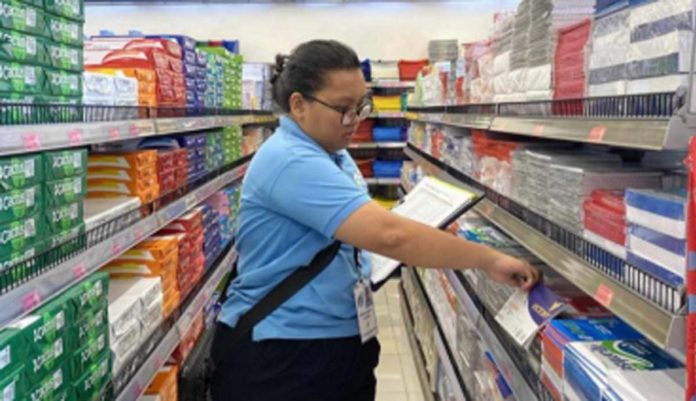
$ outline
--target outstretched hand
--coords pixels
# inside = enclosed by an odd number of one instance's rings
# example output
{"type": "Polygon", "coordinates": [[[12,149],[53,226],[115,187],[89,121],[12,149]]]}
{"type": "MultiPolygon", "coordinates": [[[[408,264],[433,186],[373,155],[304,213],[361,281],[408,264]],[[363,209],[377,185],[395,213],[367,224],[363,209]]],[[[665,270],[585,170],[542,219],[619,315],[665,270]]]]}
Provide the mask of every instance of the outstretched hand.
{"type": "Polygon", "coordinates": [[[483,269],[488,275],[492,279],[497,282],[511,286],[518,287],[529,290],[539,281],[541,274],[538,269],[534,268],[528,263],[519,259],[509,256],[503,253],[498,252],[496,256],[489,265],[483,269]]]}

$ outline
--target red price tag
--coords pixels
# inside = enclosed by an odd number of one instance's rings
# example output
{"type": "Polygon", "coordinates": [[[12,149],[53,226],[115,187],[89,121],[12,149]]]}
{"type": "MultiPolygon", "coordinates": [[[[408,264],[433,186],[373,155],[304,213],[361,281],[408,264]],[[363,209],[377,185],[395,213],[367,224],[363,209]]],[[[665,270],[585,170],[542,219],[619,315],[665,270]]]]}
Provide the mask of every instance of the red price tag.
{"type": "Polygon", "coordinates": [[[23,143],[26,150],[37,150],[41,149],[41,142],[39,137],[37,133],[29,133],[23,135],[22,138],[23,143]]]}
{"type": "Polygon", "coordinates": [[[76,278],[80,278],[86,275],[87,270],[85,265],[84,262],[80,262],[79,264],[74,267],[73,271],[76,278]]]}
{"type": "Polygon", "coordinates": [[[153,361],[153,368],[156,369],[160,369],[158,368],[162,365],[162,361],[159,355],[156,355],[153,361]]]}
{"type": "Polygon", "coordinates": [[[540,124],[538,124],[533,127],[533,131],[532,131],[535,136],[541,136],[544,134],[545,126],[540,124]]]}
{"type": "Polygon", "coordinates": [[[120,139],[121,135],[121,134],[119,129],[115,127],[112,127],[108,129],[108,135],[109,139],[113,140],[117,140],[120,139]]]}
{"type": "Polygon", "coordinates": [[[592,142],[602,142],[605,134],[607,130],[606,127],[602,126],[596,126],[591,129],[589,137],[589,141],[592,142]]]}
{"type": "Polygon", "coordinates": [[[116,240],[112,245],[112,250],[111,248],[112,254],[112,256],[116,256],[120,254],[123,250],[123,246],[119,240],[116,240]]]}
{"type": "Polygon", "coordinates": [[[615,294],[614,291],[604,284],[600,284],[595,294],[595,299],[602,305],[608,308],[612,302],[615,294]]]}
{"type": "Polygon", "coordinates": [[[81,130],[75,129],[73,129],[68,132],[68,136],[70,144],[73,145],[80,145],[83,143],[81,130]]]}
{"type": "Polygon", "coordinates": [[[134,238],[136,242],[139,242],[143,237],[144,236],[144,232],[142,228],[140,227],[136,227],[134,230],[134,238]]]}
{"type": "Polygon", "coordinates": [[[136,123],[131,123],[129,128],[129,132],[131,136],[135,137],[139,135],[140,134],[140,130],[136,123]]]}
{"type": "Polygon", "coordinates": [[[41,297],[37,290],[33,290],[22,298],[23,307],[25,312],[31,310],[41,303],[41,297]]]}
{"type": "Polygon", "coordinates": [[[144,389],[143,389],[142,385],[138,382],[137,381],[134,385],[133,390],[133,396],[136,398],[140,397],[140,396],[143,392],[144,389]]]}

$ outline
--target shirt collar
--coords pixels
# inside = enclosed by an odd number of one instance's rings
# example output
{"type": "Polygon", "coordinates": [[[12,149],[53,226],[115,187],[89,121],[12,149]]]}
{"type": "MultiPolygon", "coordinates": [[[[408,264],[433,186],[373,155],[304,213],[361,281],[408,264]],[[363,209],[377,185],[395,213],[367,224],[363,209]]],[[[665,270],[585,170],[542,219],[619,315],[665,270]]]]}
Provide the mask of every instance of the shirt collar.
{"type": "Polygon", "coordinates": [[[344,155],[341,151],[338,151],[333,153],[329,153],[323,148],[312,138],[302,130],[298,123],[288,116],[286,115],[280,117],[280,127],[290,135],[307,143],[315,147],[323,153],[328,155],[341,168],[344,155]]]}

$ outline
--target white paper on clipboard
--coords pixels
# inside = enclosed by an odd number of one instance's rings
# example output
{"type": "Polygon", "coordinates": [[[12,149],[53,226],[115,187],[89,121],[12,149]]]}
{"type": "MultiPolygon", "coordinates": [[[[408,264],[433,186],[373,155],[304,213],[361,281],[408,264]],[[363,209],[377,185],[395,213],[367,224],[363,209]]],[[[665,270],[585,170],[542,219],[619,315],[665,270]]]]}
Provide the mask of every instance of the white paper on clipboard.
{"type": "MultiPolygon", "coordinates": [[[[450,184],[433,177],[426,177],[418,183],[414,189],[405,196],[403,202],[396,206],[392,211],[400,215],[430,226],[440,228],[449,221],[459,216],[469,203],[473,202],[477,197],[475,193],[450,184]]],[[[401,262],[376,254],[372,254],[372,263],[371,283],[377,284],[385,280],[400,266],[401,262]]]]}

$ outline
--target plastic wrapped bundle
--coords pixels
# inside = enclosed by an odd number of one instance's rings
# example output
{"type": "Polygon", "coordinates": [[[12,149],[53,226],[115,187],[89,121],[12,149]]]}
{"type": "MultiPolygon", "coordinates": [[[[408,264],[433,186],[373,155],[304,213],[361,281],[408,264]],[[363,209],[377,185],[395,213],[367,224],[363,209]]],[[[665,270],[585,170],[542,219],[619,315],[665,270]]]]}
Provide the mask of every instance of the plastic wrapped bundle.
{"type": "Polygon", "coordinates": [[[589,57],[588,96],[616,96],[625,94],[628,75],[628,53],[626,49],[630,48],[630,31],[628,25],[630,10],[626,9],[596,19],[593,26],[592,41],[592,50],[589,57]]]}
{"type": "MultiPolygon", "coordinates": [[[[443,61],[456,60],[459,54],[458,48],[458,43],[456,39],[452,39],[450,40],[433,40],[429,41],[428,48],[429,59],[433,62],[438,61],[443,61]]],[[[373,72],[373,79],[375,79],[374,74],[374,69],[373,72]]]]}
{"type": "MultiPolygon", "coordinates": [[[[591,20],[587,19],[581,22],[559,30],[554,60],[554,99],[578,99],[584,97],[586,76],[585,70],[587,45],[591,31],[591,20]]],[[[566,104],[563,109],[554,103],[554,114],[575,115],[583,115],[583,101],[578,101],[571,104],[566,104]]]]}
{"type": "Polygon", "coordinates": [[[690,69],[694,25],[692,20],[693,16],[692,2],[688,0],[667,0],[642,5],[632,8],[628,20],[630,32],[629,60],[628,75],[631,80],[641,81],[635,84],[629,83],[628,94],[651,93],[673,91],[680,85],[686,82],[685,75],[690,69]]]}

